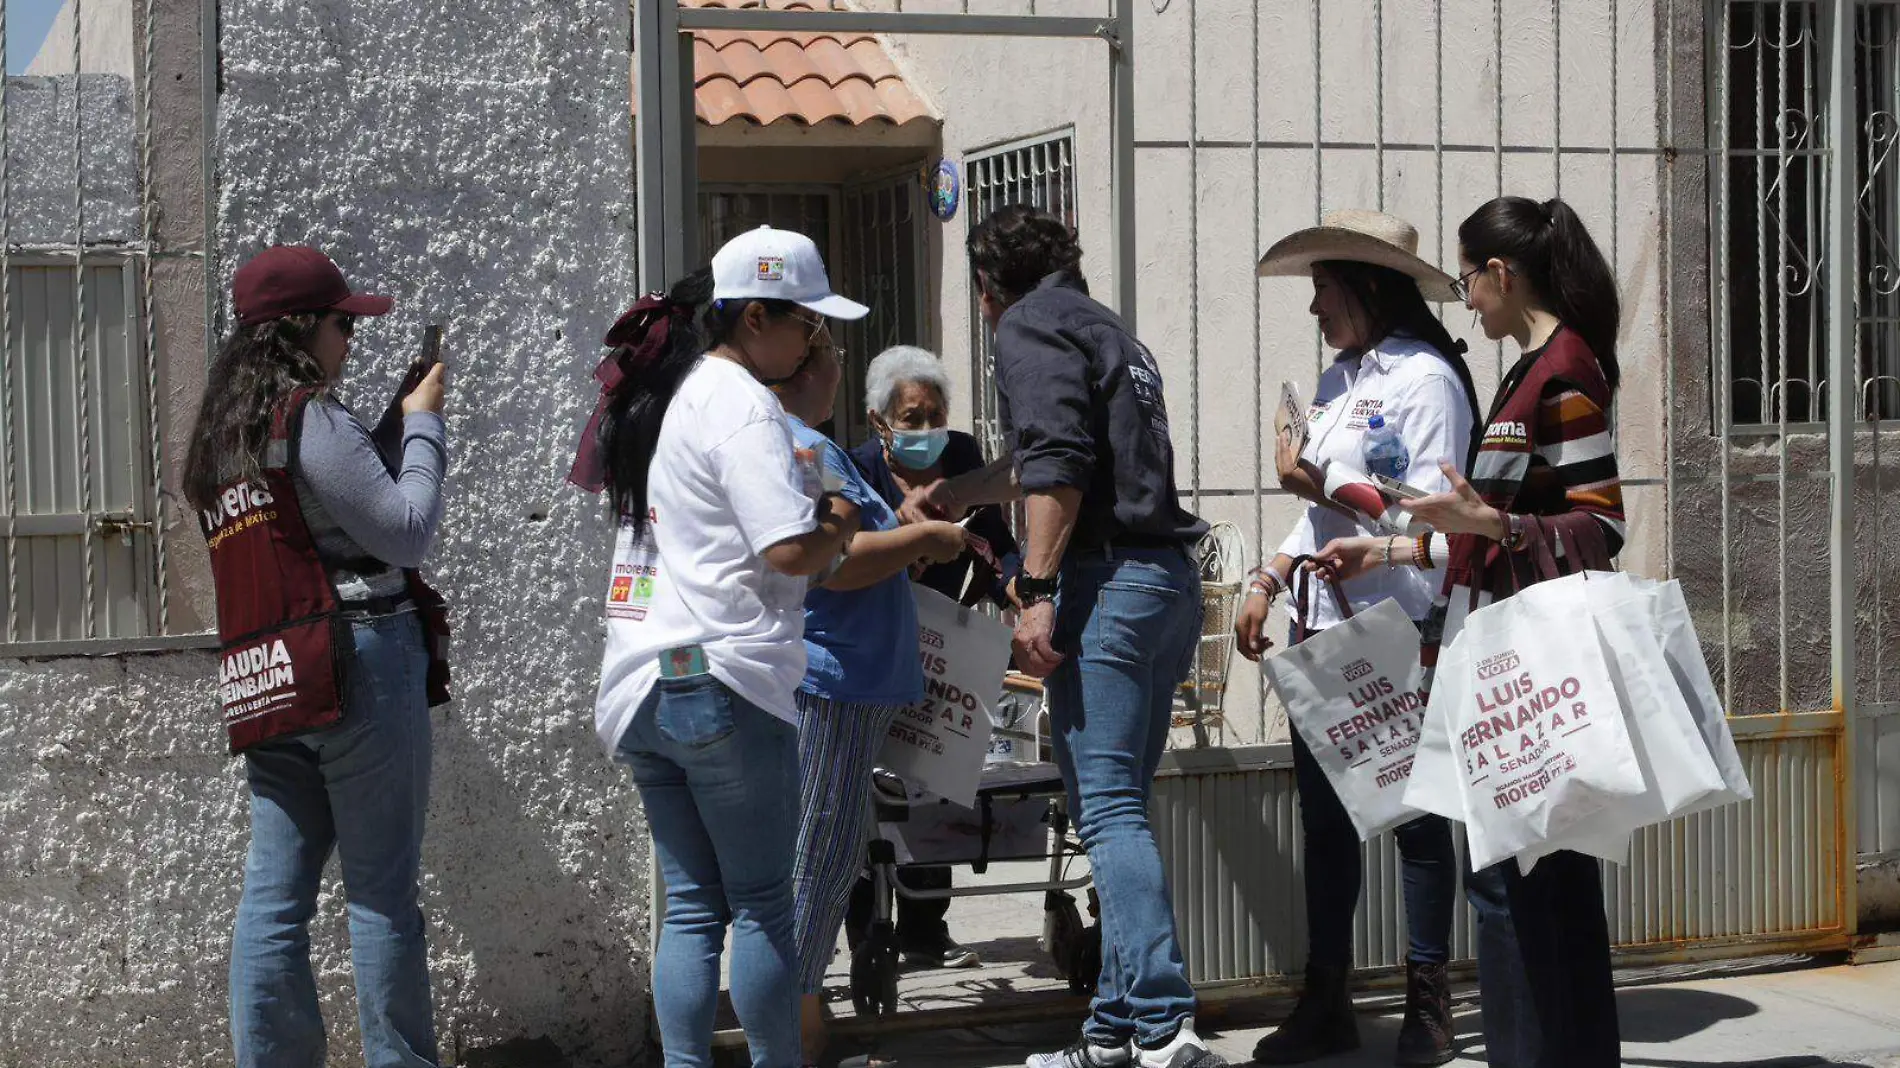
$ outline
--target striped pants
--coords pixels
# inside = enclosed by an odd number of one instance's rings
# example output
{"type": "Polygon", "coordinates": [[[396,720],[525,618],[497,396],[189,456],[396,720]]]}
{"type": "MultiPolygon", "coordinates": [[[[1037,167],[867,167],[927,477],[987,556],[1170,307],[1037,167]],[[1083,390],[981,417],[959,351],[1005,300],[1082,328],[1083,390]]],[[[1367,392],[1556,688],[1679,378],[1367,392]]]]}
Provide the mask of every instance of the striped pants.
{"type": "Polygon", "coordinates": [[[871,775],[875,759],[900,706],[841,703],[800,692],[796,696],[801,715],[799,731],[800,821],[794,864],[795,924],[801,994],[821,993],[824,976],[833,957],[852,886],[862,870],[872,822],[871,775]]]}

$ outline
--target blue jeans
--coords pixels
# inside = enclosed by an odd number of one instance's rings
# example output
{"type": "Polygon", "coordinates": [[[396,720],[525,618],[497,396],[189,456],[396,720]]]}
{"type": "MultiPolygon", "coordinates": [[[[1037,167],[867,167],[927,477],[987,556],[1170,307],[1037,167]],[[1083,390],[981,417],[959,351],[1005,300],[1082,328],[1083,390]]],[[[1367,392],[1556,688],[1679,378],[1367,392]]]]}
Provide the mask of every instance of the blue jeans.
{"type": "MultiPolygon", "coordinates": [[[[1333,787],[1297,729],[1291,735],[1303,841],[1303,875],[1310,964],[1347,969],[1352,967],[1352,927],[1363,883],[1363,854],[1357,831],[1333,787]]],[[[1409,944],[1407,960],[1415,964],[1445,964],[1449,959],[1459,866],[1449,820],[1427,814],[1394,829],[1399,851],[1409,944]]],[[[1295,627],[1288,645],[1298,640],[1295,627]]]]}
{"type": "Polygon", "coordinates": [[[326,1039],[309,958],[308,922],[315,911],[321,872],[333,847],[339,855],[346,899],[362,1042],[368,1068],[435,1066],[437,1055],[418,879],[431,767],[431,737],[425,685],[427,661],[419,619],[408,612],[353,623],[354,655],[348,659],[344,720],[327,730],[264,743],[245,752],[251,795],[251,840],[233,940],[229,985],[232,1036],[238,1068],[317,1068],[325,1062],[326,1039]]]}
{"type": "Polygon", "coordinates": [[[1103,965],[1084,1035],[1099,1045],[1116,1045],[1133,1039],[1143,1046],[1164,1045],[1195,1010],[1196,1003],[1179,948],[1163,865],[1148,821],[1152,784],[1171,724],[1173,694],[1188,674],[1198,639],[1201,610],[1198,575],[1183,549],[1123,549],[1072,554],[1064,564],[1057,606],[1056,641],[1068,658],[1046,679],[1056,754],[1102,906],[1103,965]]]}
{"type": "Polygon", "coordinates": [[[642,799],[666,889],[666,911],[655,958],[654,999],[667,1068],[709,1068],[726,928],[732,926],[731,998],[748,1039],[754,1068],[797,1068],[801,1061],[793,913],[792,868],[798,818],[797,728],[747,702],[711,675],[658,681],[618,743],[616,759],[628,765],[642,799]]]}

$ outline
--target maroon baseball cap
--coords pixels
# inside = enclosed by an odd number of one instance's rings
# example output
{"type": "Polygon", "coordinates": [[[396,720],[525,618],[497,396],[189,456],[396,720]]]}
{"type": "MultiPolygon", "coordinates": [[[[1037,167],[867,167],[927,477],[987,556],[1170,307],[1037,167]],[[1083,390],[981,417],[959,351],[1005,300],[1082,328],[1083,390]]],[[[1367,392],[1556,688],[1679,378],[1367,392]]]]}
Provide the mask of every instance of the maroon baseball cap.
{"type": "Polygon", "coordinates": [[[337,265],[319,250],[302,246],[271,246],[238,268],[233,283],[233,297],[241,325],[249,326],[290,315],[329,311],[361,316],[379,316],[390,312],[394,301],[386,297],[353,293],[337,265]]]}

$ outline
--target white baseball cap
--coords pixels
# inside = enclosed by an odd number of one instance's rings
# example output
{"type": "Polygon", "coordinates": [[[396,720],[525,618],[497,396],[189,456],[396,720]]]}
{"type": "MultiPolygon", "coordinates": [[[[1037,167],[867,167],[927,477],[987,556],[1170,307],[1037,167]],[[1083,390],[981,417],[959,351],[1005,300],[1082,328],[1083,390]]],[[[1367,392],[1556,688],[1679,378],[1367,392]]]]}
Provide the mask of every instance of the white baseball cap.
{"type": "Polygon", "coordinates": [[[813,241],[801,233],[762,226],[730,240],[713,256],[714,300],[772,299],[792,302],[830,318],[854,321],[868,315],[868,307],[833,293],[823,261],[813,241]]]}

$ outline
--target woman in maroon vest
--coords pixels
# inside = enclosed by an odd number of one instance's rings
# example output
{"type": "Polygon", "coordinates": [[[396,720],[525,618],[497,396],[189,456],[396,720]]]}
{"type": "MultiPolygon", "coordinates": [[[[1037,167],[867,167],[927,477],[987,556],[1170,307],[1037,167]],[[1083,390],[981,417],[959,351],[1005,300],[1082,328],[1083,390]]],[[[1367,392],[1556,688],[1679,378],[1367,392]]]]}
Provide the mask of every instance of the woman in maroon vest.
{"type": "Polygon", "coordinates": [[[387,447],[330,393],[347,361],[357,317],[388,313],[389,299],[352,293],[334,262],[312,248],[273,247],[238,269],[233,296],[239,323],[213,363],[191,442],[184,479],[186,495],[199,510],[211,552],[225,646],[219,690],[234,750],[243,752],[250,791],[251,840],[233,941],[229,983],[232,1038],[239,1067],[322,1063],[326,1044],[307,933],[325,861],[334,849],[341,859],[365,1063],[379,1068],[438,1064],[418,882],[431,759],[429,703],[436,666],[429,637],[438,603],[413,573],[433,540],[442,512],[441,484],[447,461],[442,366],[414,370],[386,417],[387,447]]]}
{"type": "MultiPolygon", "coordinates": [[[[1405,505],[1436,530],[1390,558],[1394,564],[1444,569],[1445,576],[1435,615],[1445,641],[1462,625],[1473,589],[1494,600],[1538,579],[1525,546],[1535,524],[1596,567],[1620,551],[1625,535],[1622,493],[1609,416],[1619,376],[1615,340],[1621,310],[1611,270],[1575,212],[1564,201],[1503,197],[1485,204],[1461,224],[1459,296],[1477,313],[1487,338],[1515,340],[1523,354],[1501,384],[1464,480],[1447,466],[1453,489],[1405,505]]],[[[1492,1065],[1522,1068],[1608,1068],[1621,1062],[1608,933],[1598,862],[1578,852],[1562,851],[1540,860],[1528,875],[1511,860],[1467,877],[1468,894],[1480,917],[1480,978],[1487,1058],[1492,1065]]],[[[1386,565],[1386,539],[1347,538],[1324,547],[1319,558],[1341,577],[1386,565]]],[[[1424,656],[1431,665],[1441,642],[1428,637],[1424,656]]]]}

